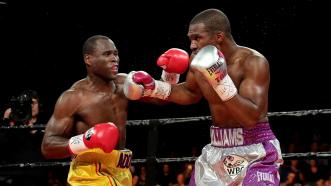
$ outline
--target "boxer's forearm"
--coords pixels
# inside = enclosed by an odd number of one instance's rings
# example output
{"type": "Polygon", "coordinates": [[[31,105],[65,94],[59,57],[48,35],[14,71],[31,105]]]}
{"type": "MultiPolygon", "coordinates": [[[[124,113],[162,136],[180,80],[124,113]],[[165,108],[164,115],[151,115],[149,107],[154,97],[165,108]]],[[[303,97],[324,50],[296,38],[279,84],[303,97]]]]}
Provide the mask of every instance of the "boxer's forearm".
{"type": "Polygon", "coordinates": [[[41,148],[43,156],[48,159],[59,159],[66,158],[70,156],[70,151],[69,153],[68,145],[69,139],[58,136],[47,136],[49,137],[45,137],[42,143],[42,147],[41,148]]]}

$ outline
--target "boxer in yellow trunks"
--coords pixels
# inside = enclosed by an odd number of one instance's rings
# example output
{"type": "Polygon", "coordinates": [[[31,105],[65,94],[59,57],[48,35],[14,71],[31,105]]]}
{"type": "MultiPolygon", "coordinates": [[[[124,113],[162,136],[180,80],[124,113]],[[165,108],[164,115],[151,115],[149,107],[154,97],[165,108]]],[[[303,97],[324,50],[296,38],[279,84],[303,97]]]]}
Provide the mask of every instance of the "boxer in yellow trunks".
{"type": "Polygon", "coordinates": [[[130,150],[125,150],[127,113],[128,100],[123,93],[123,84],[126,74],[122,74],[118,73],[119,60],[118,51],[113,41],[105,36],[97,35],[91,37],[84,42],[83,51],[84,60],[87,71],[87,77],[76,82],[58,98],[53,113],[46,126],[45,132],[42,144],[42,152],[45,158],[52,159],[59,159],[73,157],[68,178],[68,183],[73,186],[86,185],[117,185],[130,186],[132,177],[129,170],[132,154],[130,150]]]}
{"type": "MultiPolygon", "coordinates": [[[[125,149],[126,139],[126,130],[128,99],[124,93],[124,84],[128,74],[118,73],[119,60],[118,51],[113,41],[106,36],[96,35],[87,39],[83,46],[83,52],[84,60],[87,71],[87,77],[74,83],[68,90],[64,91],[58,99],[51,117],[46,126],[45,132],[42,144],[42,152],[45,158],[49,158],[58,159],[73,156],[69,174],[67,179],[69,184],[74,186],[85,185],[101,185],[132,186],[132,177],[129,169],[132,155],[131,151],[125,149]]],[[[159,58],[158,63],[166,63],[173,60],[180,61],[181,68],[176,67],[176,70],[169,73],[164,72],[161,78],[164,82],[176,83],[179,79],[179,74],[184,72],[188,65],[189,57],[185,51],[175,48],[169,50],[159,58]]]]}

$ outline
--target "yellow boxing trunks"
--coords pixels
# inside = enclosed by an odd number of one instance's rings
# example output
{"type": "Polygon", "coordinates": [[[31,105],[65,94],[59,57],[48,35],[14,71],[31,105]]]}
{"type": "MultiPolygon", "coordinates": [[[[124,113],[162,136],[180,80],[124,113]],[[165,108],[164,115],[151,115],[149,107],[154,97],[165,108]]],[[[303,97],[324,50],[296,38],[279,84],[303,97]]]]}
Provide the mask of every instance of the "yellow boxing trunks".
{"type": "Polygon", "coordinates": [[[81,153],[72,159],[68,176],[67,180],[70,186],[76,186],[132,186],[132,176],[129,168],[131,164],[132,152],[129,150],[114,150],[110,153],[105,153],[100,149],[91,149],[81,153]]]}

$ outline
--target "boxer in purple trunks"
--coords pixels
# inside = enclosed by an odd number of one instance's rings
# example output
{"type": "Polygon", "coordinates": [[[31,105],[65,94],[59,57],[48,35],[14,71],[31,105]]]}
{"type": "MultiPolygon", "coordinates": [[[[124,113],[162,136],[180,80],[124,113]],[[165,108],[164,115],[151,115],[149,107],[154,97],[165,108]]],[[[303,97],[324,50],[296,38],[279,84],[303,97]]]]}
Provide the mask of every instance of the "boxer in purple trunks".
{"type": "MultiPolygon", "coordinates": [[[[150,95],[158,95],[158,98],[184,105],[197,103],[204,97],[208,102],[212,118],[211,137],[211,143],[205,146],[195,164],[195,170],[191,177],[190,186],[215,186],[238,185],[255,186],[264,185],[279,186],[279,166],[283,163],[279,143],[269,126],[267,115],[268,111],[268,95],[270,79],[269,63],[265,57],[256,50],[236,44],[232,36],[230,23],[227,17],[222,11],[215,9],[208,9],[199,13],[191,20],[188,31],[188,36],[191,42],[190,47],[192,51],[190,65],[185,82],[177,84],[163,83],[153,79],[148,73],[144,73],[143,77],[139,76],[139,81],[131,78],[126,80],[128,89],[131,94],[125,94],[130,99],[136,99],[140,97],[156,97],[150,95]],[[138,92],[138,96],[131,92],[138,92]]],[[[167,71],[167,66],[163,66],[164,70],[167,71]]],[[[177,61],[172,61],[173,66],[177,61]]]]}

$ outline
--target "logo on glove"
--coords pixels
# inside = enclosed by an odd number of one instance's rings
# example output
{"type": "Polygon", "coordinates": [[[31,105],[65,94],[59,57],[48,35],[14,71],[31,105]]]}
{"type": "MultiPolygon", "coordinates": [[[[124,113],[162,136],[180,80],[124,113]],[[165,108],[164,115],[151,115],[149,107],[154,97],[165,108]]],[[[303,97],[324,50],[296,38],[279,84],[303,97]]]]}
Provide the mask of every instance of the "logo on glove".
{"type": "Polygon", "coordinates": [[[224,63],[224,58],[219,58],[215,64],[214,64],[210,67],[206,69],[208,72],[210,76],[216,76],[215,79],[218,82],[224,78],[226,74],[226,70],[223,69],[227,67],[221,67],[226,65],[224,65],[225,61],[224,63]]]}
{"type": "Polygon", "coordinates": [[[85,135],[85,139],[89,141],[94,133],[95,133],[94,128],[90,128],[86,133],[85,135]]]}
{"type": "Polygon", "coordinates": [[[81,144],[82,142],[81,138],[78,136],[74,136],[76,137],[73,137],[70,143],[71,144],[81,144]]]}

